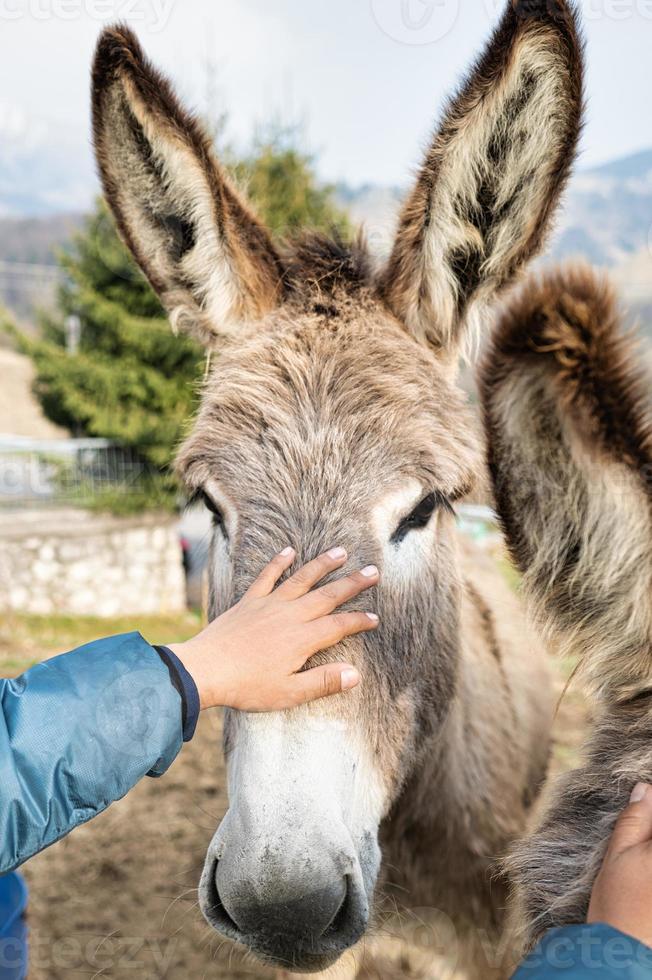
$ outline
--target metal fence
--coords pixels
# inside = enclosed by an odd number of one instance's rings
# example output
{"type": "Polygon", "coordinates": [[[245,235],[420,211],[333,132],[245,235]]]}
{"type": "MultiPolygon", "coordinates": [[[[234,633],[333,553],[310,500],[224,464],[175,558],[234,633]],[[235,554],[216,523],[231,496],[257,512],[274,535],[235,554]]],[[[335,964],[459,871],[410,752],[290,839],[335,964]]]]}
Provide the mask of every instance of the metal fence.
{"type": "Polygon", "coordinates": [[[63,439],[43,440],[14,436],[0,436],[0,507],[62,504],[93,505],[109,498],[141,498],[146,491],[149,472],[145,464],[132,450],[117,446],[105,439],[63,439]]]}
{"type": "Polygon", "coordinates": [[[33,321],[40,310],[52,310],[55,306],[58,287],[65,279],[65,271],[56,265],[0,260],[0,304],[4,306],[19,318],[33,321]]]}

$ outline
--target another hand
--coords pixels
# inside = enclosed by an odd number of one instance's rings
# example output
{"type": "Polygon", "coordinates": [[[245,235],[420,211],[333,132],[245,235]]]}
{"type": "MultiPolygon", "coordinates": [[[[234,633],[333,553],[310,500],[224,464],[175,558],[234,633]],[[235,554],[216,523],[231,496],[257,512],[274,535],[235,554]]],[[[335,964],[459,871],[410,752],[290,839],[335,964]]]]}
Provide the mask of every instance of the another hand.
{"type": "Polygon", "coordinates": [[[640,782],[634,788],[630,802],[617,821],[600,871],[593,888],[587,919],[588,923],[599,922],[608,924],[647,945],[652,947],[652,786],[640,782]]]}
{"type": "Polygon", "coordinates": [[[311,591],[322,578],[344,564],[347,556],[343,549],[333,549],[299,569],[276,589],[277,582],[294,561],[295,551],[286,549],[268,564],[240,601],[190,641],[169,646],[182,662],[197,684],[202,708],[222,705],[249,711],[279,710],[352,688],[360,682],[357,670],[348,664],[336,662],[301,671],[307,660],[319,651],[335,645],[345,637],[374,628],[379,624],[374,613],[354,612],[334,613],[337,607],[378,582],[378,570],[372,566],[311,591]]]}

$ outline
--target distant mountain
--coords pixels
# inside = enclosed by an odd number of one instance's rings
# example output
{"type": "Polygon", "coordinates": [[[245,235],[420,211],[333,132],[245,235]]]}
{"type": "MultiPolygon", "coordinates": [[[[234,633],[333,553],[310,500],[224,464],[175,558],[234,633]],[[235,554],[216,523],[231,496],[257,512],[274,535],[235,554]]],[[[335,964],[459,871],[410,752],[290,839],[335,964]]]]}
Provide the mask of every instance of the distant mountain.
{"type": "Polygon", "coordinates": [[[52,215],[24,217],[0,217],[0,261],[25,264],[32,263],[44,265],[56,264],[58,251],[69,243],[71,238],[83,226],[84,216],[83,212],[59,212],[52,215]]]}
{"type": "MultiPolygon", "coordinates": [[[[599,265],[614,266],[651,244],[652,238],[652,149],[647,149],[592,168],[577,171],[572,180],[550,252],[555,259],[580,254],[599,265]]],[[[55,128],[45,122],[27,118],[17,109],[0,101],[0,218],[44,217],[87,210],[98,190],[90,152],[77,133],[55,128]]],[[[381,255],[389,249],[397,210],[405,188],[368,185],[353,187],[343,184],[336,189],[340,203],[349,209],[354,220],[365,225],[372,248],[381,255]]],[[[0,244],[0,259],[6,256],[4,246],[0,244]]]]}
{"type": "MultiPolygon", "coordinates": [[[[10,112],[0,102],[0,262],[51,263],[56,250],[79,224],[82,212],[90,207],[97,186],[88,149],[76,146],[73,134],[56,133],[10,112]]],[[[635,309],[652,310],[652,148],[587,169],[578,170],[572,180],[546,258],[556,260],[579,256],[614,270],[625,299],[635,309]]],[[[364,224],[369,242],[376,254],[386,255],[391,246],[396,217],[404,192],[404,188],[369,185],[354,187],[344,184],[337,187],[337,199],[350,213],[354,222],[364,224]]],[[[33,304],[31,281],[25,271],[6,269],[0,279],[0,300],[25,314],[33,304]],[[24,303],[15,301],[18,294],[26,296],[24,303]]]]}
{"type": "Polygon", "coordinates": [[[19,154],[8,159],[6,153],[0,152],[0,217],[41,217],[65,212],[87,210],[91,205],[96,189],[94,179],[81,164],[76,168],[67,156],[48,155],[44,157],[19,154]]]}
{"type": "Polygon", "coordinates": [[[644,175],[649,176],[652,171],[652,149],[645,149],[630,155],[598,166],[591,169],[586,173],[605,178],[614,178],[618,180],[623,180],[632,178],[636,179],[644,175]]]}
{"type": "Polygon", "coordinates": [[[61,275],[56,265],[58,252],[68,245],[73,235],[82,227],[83,213],[60,213],[44,216],[0,218],[0,304],[11,310],[15,317],[27,324],[34,321],[38,310],[50,309],[55,302],[61,275]]]}
{"type": "Polygon", "coordinates": [[[641,250],[649,248],[652,241],[652,150],[646,150],[585,171],[578,171],[571,182],[557,232],[551,247],[551,253],[556,259],[580,254],[599,265],[612,266],[619,264],[641,250]]]}
{"type": "Polygon", "coordinates": [[[81,139],[77,133],[44,120],[27,116],[21,108],[0,100],[0,217],[44,216],[66,211],[87,210],[97,190],[91,155],[86,141],[81,139]]]}
{"type": "Polygon", "coordinates": [[[353,222],[364,227],[366,237],[375,254],[383,255],[389,252],[398,211],[405,192],[398,186],[390,187],[367,184],[354,188],[345,184],[339,184],[336,189],[336,195],[339,205],[348,211],[353,222]]]}
{"type": "MultiPolygon", "coordinates": [[[[627,156],[590,169],[578,170],[571,181],[555,231],[543,261],[548,262],[581,257],[596,265],[610,269],[633,319],[637,317],[652,336],[652,148],[627,156]]],[[[338,187],[339,203],[348,208],[354,220],[364,223],[372,247],[380,255],[386,254],[391,246],[396,216],[403,194],[402,189],[366,185],[358,188],[338,187]]]]}
{"type": "MultiPolygon", "coordinates": [[[[548,253],[550,258],[559,259],[581,255],[595,264],[612,267],[626,261],[641,250],[652,248],[652,148],[590,169],[577,171],[571,181],[548,253]]],[[[338,197],[341,204],[348,208],[354,220],[364,224],[373,247],[383,255],[390,246],[397,210],[403,195],[402,188],[365,185],[358,188],[338,186],[338,197]]]]}

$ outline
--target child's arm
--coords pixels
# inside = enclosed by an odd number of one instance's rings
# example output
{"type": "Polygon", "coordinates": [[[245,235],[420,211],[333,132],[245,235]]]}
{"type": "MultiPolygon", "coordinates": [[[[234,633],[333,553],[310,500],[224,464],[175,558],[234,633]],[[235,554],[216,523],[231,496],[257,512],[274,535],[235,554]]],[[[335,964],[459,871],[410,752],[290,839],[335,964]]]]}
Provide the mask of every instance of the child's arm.
{"type": "Polygon", "coordinates": [[[16,679],[0,679],[0,874],[12,869],[125,795],[144,775],[161,776],[193,733],[199,708],[222,704],[246,710],[273,710],[291,707],[305,701],[346,690],[359,683],[356,668],[339,662],[301,671],[310,656],[355,633],[375,628],[378,619],[363,612],[334,613],[338,606],[378,582],[378,571],[370,568],[310,591],[319,580],[343,565],[347,556],[339,548],[303,567],[274,591],[274,585],[294,560],[292,551],[276,556],[240,602],[192,640],[170,647],[153,648],[138,632],[99,640],[35,666],[16,679]]]}

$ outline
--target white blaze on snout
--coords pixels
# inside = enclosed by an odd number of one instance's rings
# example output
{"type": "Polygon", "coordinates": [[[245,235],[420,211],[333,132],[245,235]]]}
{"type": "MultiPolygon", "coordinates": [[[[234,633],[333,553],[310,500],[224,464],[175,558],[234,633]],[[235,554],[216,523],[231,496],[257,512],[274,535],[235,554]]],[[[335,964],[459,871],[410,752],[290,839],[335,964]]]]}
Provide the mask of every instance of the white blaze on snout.
{"type": "Polygon", "coordinates": [[[271,887],[278,902],[286,889],[292,891],[303,873],[308,879],[320,870],[356,879],[365,892],[367,883],[375,879],[379,861],[377,830],[388,800],[384,782],[365,743],[357,722],[345,721],[311,705],[280,714],[240,714],[232,716],[231,751],[228,762],[229,810],[210,848],[217,861],[239,852],[238,873],[246,877],[261,899],[271,887]]]}
{"type": "Polygon", "coordinates": [[[385,793],[380,776],[370,759],[370,754],[355,723],[307,707],[283,713],[241,715],[236,719],[233,752],[228,764],[230,802],[245,802],[255,809],[257,801],[265,800],[265,821],[284,824],[291,812],[315,810],[323,820],[343,821],[353,837],[378,825],[383,811],[385,793]]]}

